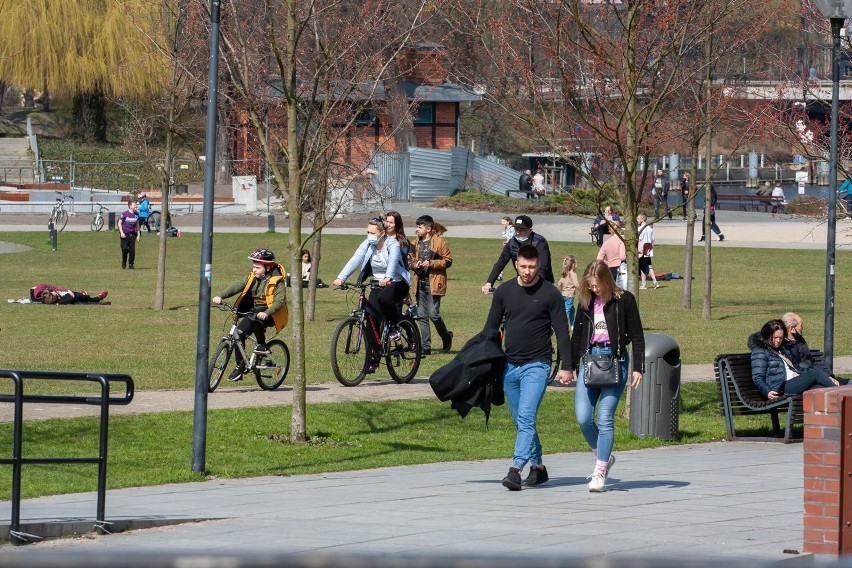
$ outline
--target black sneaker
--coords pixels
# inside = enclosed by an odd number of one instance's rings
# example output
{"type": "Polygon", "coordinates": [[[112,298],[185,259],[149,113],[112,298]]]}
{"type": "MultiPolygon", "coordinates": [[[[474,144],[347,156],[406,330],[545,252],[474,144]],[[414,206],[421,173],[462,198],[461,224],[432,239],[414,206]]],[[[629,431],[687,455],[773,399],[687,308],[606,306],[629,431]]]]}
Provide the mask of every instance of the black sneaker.
{"type": "Polygon", "coordinates": [[[719,236],[719,240],[720,242],[725,240],[725,238],[723,234],[720,234],[719,236]]]}
{"type": "Polygon", "coordinates": [[[242,380],[243,376],[246,371],[245,367],[240,365],[233,370],[228,377],[227,380],[233,382],[242,380]]]}
{"type": "Polygon", "coordinates": [[[509,471],[502,481],[502,485],[511,491],[519,491],[522,487],[522,483],[519,469],[514,467],[510,467],[509,471]]]}
{"type": "Polygon", "coordinates": [[[536,486],[547,482],[549,478],[546,467],[542,464],[541,467],[531,467],[528,476],[524,479],[523,484],[525,486],[536,486]]]}
{"type": "Polygon", "coordinates": [[[442,349],[442,353],[449,353],[451,349],[454,335],[452,331],[448,331],[447,335],[443,340],[442,349]]]}

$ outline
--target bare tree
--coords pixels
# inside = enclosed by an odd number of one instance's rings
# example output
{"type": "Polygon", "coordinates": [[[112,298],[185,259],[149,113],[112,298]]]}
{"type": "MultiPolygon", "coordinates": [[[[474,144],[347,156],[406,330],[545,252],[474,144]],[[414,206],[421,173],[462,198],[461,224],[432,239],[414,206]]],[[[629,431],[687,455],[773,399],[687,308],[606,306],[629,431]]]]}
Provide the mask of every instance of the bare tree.
{"type": "MultiPolygon", "coordinates": [[[[290,226],[286,243],[288,272],[293,276],[301,273],[301,250],[312,236],[318,235],[332,213],[353,196],[347,183],[330,187],[329,180],[355,180],[367,163],[358,158],[359,140],[352,136],[360,116],[369,109],[383,81],[391,72],[395,51],[387,46],[402,46],[427,17],[422,3],[365,0],[360,2],[337,0],[261,0],[238,5],[231,3],[223,24],[224,58],[233,93],[230,103],[244,108],[275,183],[277,193],[285,199],[290,226]],[[309,235],[302,235],[301,226],[305,210],[310,210],[314,226],[309,235]]],[[[294,381],[291,441],[306,441],[305,364],[303,288],[293,285],[289,300],[293,362],[290,371],[294,381]]],[[[319,261],[319,241],[314,242],[314,254],[319,261]]]]}

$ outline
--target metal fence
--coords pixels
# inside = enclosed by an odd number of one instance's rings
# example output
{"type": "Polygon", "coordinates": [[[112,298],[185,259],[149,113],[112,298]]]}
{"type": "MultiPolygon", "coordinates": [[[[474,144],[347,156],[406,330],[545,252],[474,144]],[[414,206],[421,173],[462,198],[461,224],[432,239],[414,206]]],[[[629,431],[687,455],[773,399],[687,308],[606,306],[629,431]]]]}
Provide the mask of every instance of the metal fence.
{"type": "Polygon", "coordinates": [[[421,148],[410,148],[408,153],[397,153],[375,152],[370,167],[374,172],[374,183],[377,192],[391,195],[394,200],[409,201],[425,201],[448,196],[460,189],[466,189],[499,194],[505,194],[507,190],[516,189],[520,172],[491,160],[479,156],[462,147],[456,147],[451,150],[440,150],[421,148]]]}

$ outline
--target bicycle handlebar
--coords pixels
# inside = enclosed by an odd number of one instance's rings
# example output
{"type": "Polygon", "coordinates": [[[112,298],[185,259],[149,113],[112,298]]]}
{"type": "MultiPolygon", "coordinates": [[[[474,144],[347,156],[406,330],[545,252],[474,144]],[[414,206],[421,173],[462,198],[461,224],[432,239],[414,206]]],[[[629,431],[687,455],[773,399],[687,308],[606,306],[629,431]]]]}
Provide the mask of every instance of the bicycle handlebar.
{"type": "Polygon", "coordinates": [[[221,311],[229,311],[234,314],[238,316],[249,316],[256,315],[255,312],[250,311],[246,312],[241,312],[234,306],[227,302],[223,301],[219,305],[213,304],[213,306],[217,308],[221,311]]]}
{"type": "MultiPolygon", "coordinates": [[[[67,199],[74,200],[74,198],[72,194],[65,194],[59,191],[54,191],[62,197],[62,200],[67,199]]],[[[62,201],[59,199],[57,199],[57,201],[62,201]]]]}
{"type": "Polygon", "coordinates": [[[335,289],[346,290],[353,288],[364,290],[368,288],[372,289],[376,289],[380,288],[377,280],[372,280],[368,283],[348,283],[344,281],[341,286],[335,289]]]}

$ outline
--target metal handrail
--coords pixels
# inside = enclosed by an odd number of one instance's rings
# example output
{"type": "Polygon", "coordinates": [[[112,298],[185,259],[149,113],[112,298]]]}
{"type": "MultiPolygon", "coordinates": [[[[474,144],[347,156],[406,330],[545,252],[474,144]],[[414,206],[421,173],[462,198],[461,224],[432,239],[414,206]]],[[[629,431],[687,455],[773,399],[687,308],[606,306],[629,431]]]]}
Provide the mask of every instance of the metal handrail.
{"type": "Polygon", "coordinates": [[[13,423],[13,449],[11,458],[0,458],[0,464],[12,464],[12,495],[11,502],[10,539],[13,544],[27,544],[33,536],[20,531],[20,511],[22,466],[26,464],[58,464],[81,463],[98,464],[97,510],[95,527],[99,534],[105,534],[105,502],[107,470],[108,427],[109,405],[128,405],[134,397],[134,383],[129,375],[117,374],[0,370],[0,379],[10,379],[14,385],[14,393],[0,392],[0,402],[12,403],[14,408],[13,423]],[[99,437],[99,451],[97,457],[23,458],[22,450],[23,418],[24,403],[34,403],[92,405],[100,407],[99,437]],[[100,385],[100,395],[85,394],[69,395],[25,394],[25,382],[42,380],[96,383],[100,385]],[[123,394],[111,395],[111,385],[123,385],[123,394]]]}

